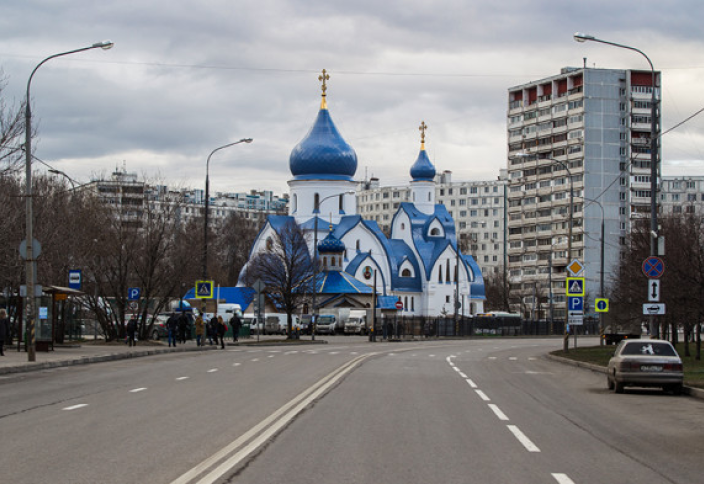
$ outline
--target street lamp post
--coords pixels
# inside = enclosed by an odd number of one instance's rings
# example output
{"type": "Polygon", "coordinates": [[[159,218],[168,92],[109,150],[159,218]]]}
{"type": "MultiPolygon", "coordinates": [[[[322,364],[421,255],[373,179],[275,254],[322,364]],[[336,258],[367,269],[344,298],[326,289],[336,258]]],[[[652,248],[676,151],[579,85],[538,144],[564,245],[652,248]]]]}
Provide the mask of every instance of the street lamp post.
{"type": "Polygon", "coordinates": [[[72,188],[75,192],[76,185],[74,180],[68,175],[64,172],[60,170],[51,168],[53,169],[51,169],[46,170],[50,173],[61,176],[65,178],[70,182],[72,188]]]}
{"type": "Polygon", "coordinates": [[[228,147],[242,143],[250,143],[254,140],[251,138],[243,138],[238,141],[223,145],[213,150],[207,158],[206,165],[205,196],[204,227],[204,235],[202,261],[202,276],[203,280],[207,280],[207,266],[208,244],[209,205],[209,166],[210,160],[213,154],[218,151],[228,147]]]}
{"type": "Polygon", "coordinates": [[[315,336],[317,321],[317,287],[318,265],[318,252],[317,248],[318,232],[318,214],[320,209],[320,205],[326,200],[331,198],[338,197],[345,194],[354,194],[357,192],[350,190],[345,192],[329,195],[321,199],[316,195],[314,202],[314,241],[313,250],[314,268],[312,300],[312,332],[311,330],[312,340],[315,340],[315,336]]]}
{"type": "MultiPolygon", "coordinates": [[[[657,240],[658,236],[657,209],[657,193],[658,159],[657,120],[657,115],[656,76],[653,64],[648,56],[642,51],[636,48],[626,45],[600,39],[584,33],[577,32],[573,35],[574,40],[581,43],[589,41],[600,43],[637,52],[643,56],[647,61],[650,67],[651,73],[651,165],[651,208],[650,241],[650,256],[658,256],[657,240]]],[[[654,316],[650,316],[650,326],[651,334],[658,338],[658,329],[654,323],[654,316]]]]}
{"type": "Polygon", "coordinates": [[[33,210],[32,169],[31,128],[31,101],[30,92],[32,79],[39,68],[45,63],[52,59],[97,48],[101,48],[105,50],[112,48],[114,43],[110,41],[97,42],[90,46],[52,55],[41,61],[32,71],[27,83],[25,104],[25,169],[26,185],[25,189],[26,207],[26,257],[25,261],[26,279],[26,320],[29,339],[27,343],[28,361],[36,361],[35,314],[36,309],[35,300],[35,283],[36,261],[34,257],[33,244],[33,210]]]}

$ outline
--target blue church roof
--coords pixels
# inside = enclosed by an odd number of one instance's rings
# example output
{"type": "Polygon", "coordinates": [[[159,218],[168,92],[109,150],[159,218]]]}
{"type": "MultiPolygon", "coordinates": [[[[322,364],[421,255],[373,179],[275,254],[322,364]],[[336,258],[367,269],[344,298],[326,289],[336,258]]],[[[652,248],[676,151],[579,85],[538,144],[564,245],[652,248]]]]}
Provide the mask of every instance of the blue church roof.
{"type": "Polygon", "coordinates": [[[332,229],[325,238],[318,245],[318,253],[341,253],[345,252],[345,244],[341,240],[334,236],[332,229]]]}
{"type": "Polygon", "coordinates": [[[352,181],[357,169],[357,156],[354,150],[342,137],[335,126],[327,109],[321,108],[314,124],[304,139],[292,150],[289,161],[290,170],[295,180],[317,179],[332,180],[348,180],[352,181]]]}
{"type": "MultiPolygon", "coordinates": [[[[226,303],[235,304],[240,304],[243,313],[251,303],[255,293],[254,289],[247,287],[216,287],[214,290],[214,296],[219,299],[224,299],[226,303]]],[[[195,288],[191,288],[183,297],[185,299],[195,299],[195,288]]]]}
{"type": "Polygon", "coordinates": [[[414,181],[433,181],[436,174],[436,169],[428,157],[425,149],[422,148],[417,159],[410,169],[410,175],[414,181]]]}
{"type": "Polygon", "coordinates": [[[371,294],[373,289],[368,286],[347,273],[339,271],[326,271],[318,274],[317,283],[317,294],[371,294]]]}

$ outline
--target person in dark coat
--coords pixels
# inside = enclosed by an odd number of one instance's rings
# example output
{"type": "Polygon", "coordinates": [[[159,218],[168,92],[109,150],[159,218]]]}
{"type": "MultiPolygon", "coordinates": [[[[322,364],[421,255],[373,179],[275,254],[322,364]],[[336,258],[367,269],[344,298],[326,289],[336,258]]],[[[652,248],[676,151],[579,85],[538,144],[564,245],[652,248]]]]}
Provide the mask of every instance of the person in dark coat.
{"type": "Polygon", "coordinates": [[[210,320],[207,325],[207,334],[209,342],[209,345],[213,345],[213,339],[215,339],[215,344],[217,344],[217,331],[218,321],[216,316],[214,315],[210,320]]]}
{"type": "Polygon", "coordinates": [[[175,347],[177,343],[178,322],[178,318],[173,311],[166,324],[168,332],[168,339],[169,347],[173,346],[175,347]]]}
{"type": "Polygon", "coordinates": [[[224,340],[224,336],[227,330],[227,327],[223,320],[222,316],[218,316],[217,320],[215,340],[217,345],[219,340],[221,345],[221,349],[225,350],[224,340]]]}
{"type": "Polygon", "coordinates": [[[186,315],[183,313],[181,313],[178,319],[178,324],[179,340],[182,344],[186,344],[186,337],[188,325],[188,321],[186,315]]]}
{"type": "Polygon", "coordinates": [[[238,337],[241,326],[241,321],[238,315],[235,313],[231,319],[230,322],[230,326],[232,327],[233,335],[233,341],[237,342],[238,341],[238,337]]]}
{"type": "Polygon", "coordinates": [[[136,339],[137,327],[138,325],[136,316],[132,315],[131,319],[128,322],[126,327],[128,339],[128,345],[131,347],[136,345],[136,339]]]}
{"type": "Polygon", "coordinates": [[[4,345],[6,340],[9,340],[10,336],[10,326],[9,319],[7,313],[5,309],[0,309],[0,356],[4,356],[4,345]]]}

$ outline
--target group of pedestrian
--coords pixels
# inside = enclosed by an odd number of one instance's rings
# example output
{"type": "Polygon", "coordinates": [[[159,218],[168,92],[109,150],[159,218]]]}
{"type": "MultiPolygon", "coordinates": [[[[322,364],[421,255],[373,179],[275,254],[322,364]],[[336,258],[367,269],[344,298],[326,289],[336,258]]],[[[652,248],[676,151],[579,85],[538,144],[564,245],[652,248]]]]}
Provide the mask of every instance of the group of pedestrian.
{"type": "MultiPolygon", "coordinates": [[[[214,316],[206,322],[200,314],[196,319],[195,325],[196,341],[197,346],[205,346],[206,338],[209,345],[220,345],[221,349],[225,349],[224,337],[228,327],[221,316],[214,316]]],[[[233,333],[234,342],[238,341],[238,335],[241,325],[240,318],[236,314],[230,321],[233,333]]]]}

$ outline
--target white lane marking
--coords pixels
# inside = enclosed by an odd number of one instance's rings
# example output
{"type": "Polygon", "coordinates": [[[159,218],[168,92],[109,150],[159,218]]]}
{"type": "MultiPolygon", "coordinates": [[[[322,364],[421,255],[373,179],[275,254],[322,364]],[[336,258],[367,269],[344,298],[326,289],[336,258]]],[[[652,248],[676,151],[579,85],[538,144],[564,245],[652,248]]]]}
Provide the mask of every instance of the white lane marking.
{"type": "Polygon", "coordinates": [[[462,376],[461,377],[466,379],[467,377],[467,375],[460,371],[458,374],[460,375],[458,376],[462,376]]]}
{"type": "Polygon", "coordinates": [[[533,357],[529,357],[528,360],[530,361],[534,361],[538,359],[534,357],[533,357]]]}
{"type": "Polygon", "coordinates": [[[281,353],[281,350],[269,350],[268,353],[281,353]]]}
{"type": "Polygon", "coordinates": [[[335,352],[331,352],[328,354],[332,355],[336,355],[340,353],[339,351],[333,351],[335,352]]]}
{"type": "Polygon", "coordinates": [[[350,355],[357,355],[360,353],[356,352],[350,352],[350,355]]]}
{"type": "Polygon", "coordinates": [[[507,425],[507,427],[514,435],[525,448],[530,452],[540,452],[540,449],[527,438],[520,430],[517,426],[513,425],[507,425]]]}
{"type": "Polygon", "coordinates": [[[250,361],[254,362],[258,362],[259,360],[259,358],[255,358],[250,361]]]}
{"type": "Polygon", "coordinates": [[[482,390],[476,389],[475,391],[483,401],[490,401],[490,399],[482,390]]]}
{"type": "Polygon", "coordinates": [[[488,404],[489,408],[494,412],[499,419],[504,421],[508,421],[509,419],[498,407],[497,405],[493,404],[488,404]]]}
{"type": "Polygon", "coordinates": [[[140,387],[142,388],[138,388],[130,390],[130,393],[136,393],[141,392],[147,390],[147,388],[145,387],[140,387]]]}
{"type": "Polygon", "coordinates": [[[235,363],[234,362],[232,366],[235,367],[239,366],[242,364],[238,362],[235,363]]]}
{"type": "Polygon", "coordinates": [[[490,360],[495,360],[498,358],[496,357],[492,356],[487,358],[490,360]]]}
{"type": "Polygon", "coordinates": [[[269,355],[268,358],[272,358],[276,356],[274,355],[269,355]]]}
{"type": "Polygon", "coordinates": [[[206,371],[209,373],[213,373],[218,371],[218,369],[216,368],[212,369],[206,371]]]}
{"type": "Polygon", "coordinates": [[[177,381],[181,381],[191,378],[187,376],[183,376],[185,377],[180,377],[176,378],[177,381]]]}
{"type": "Polygon", "coordinates": [[[466,380],[470,387],[476,390],[477,386],[471,379],[467,378],[466,380]]]}
{"type": "Polygon", "coordinates": [[[431,354],[430,353],[429,357],[434,357],[437,355],[431,354]]]}
{"type": "Polygon", "coordinates": [[[552,477],[560,484],[574,484],[574,480],[573,482],[566,474],[560,473],[552,473],[552,477]]]}
{"type": "Polygon", "coordinates": [[[283,354],[286,355],[287,355],[299,353],[297,352],[299,351],[295,350],[293,351],[288,351],[283,354]]]}
{"type": "Polygon", "coordinates": [[[389,353],[388,356],[396,356],[396,354],[394,353],[389,353]]]}
{"type": "Polygon", "coordinates": [[[67,407],[66,407],[61,410],[64,410],[69,411],[81,408],[88,406],[88,404],[79,404],[67,407]]]}
{"type": "Polygon", "coordinates": [[[516,361],[517,359],[517,357],[509,357],[509,360],[512,361],[516,361]]]}
{"type": "Polygon", "coordinates": [[[457,366],[456,368],[453,364],[453,369],[457,372],[461,372],[461,368],[460,370],[457,366]]]}

